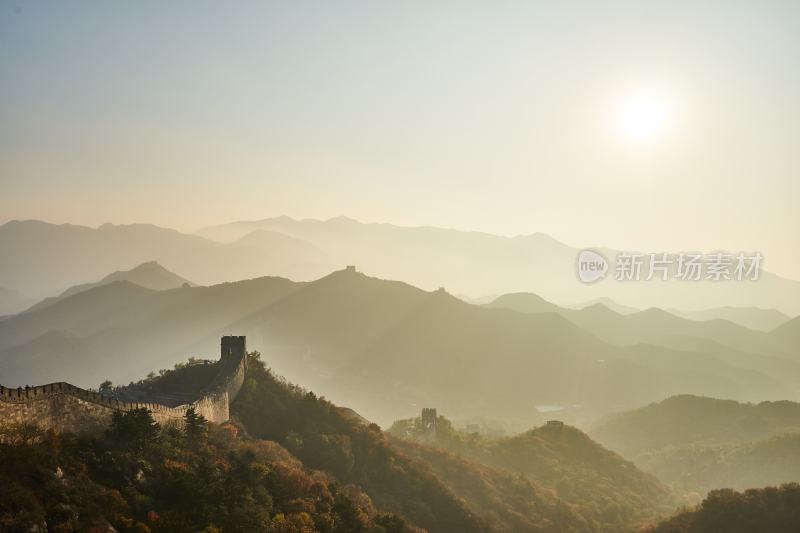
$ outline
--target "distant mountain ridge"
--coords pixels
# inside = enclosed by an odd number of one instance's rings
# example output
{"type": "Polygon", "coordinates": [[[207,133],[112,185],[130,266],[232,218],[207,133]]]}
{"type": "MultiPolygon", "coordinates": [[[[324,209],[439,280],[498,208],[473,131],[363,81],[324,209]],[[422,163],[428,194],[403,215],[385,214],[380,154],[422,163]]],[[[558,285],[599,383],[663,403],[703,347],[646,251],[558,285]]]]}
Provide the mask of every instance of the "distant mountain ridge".
{"type": "Polygon", "coordinates": [[[685,339],[692,337],[721,345],[733,350],[749,351],[754,354],[786,357],[800,361],[800,347],[781,335],[779,331],[789,331],[792,321],[785,323],[786,330],[778,328],[773,332],[754,331],[727,320],[719,319],[700,321],[680,317],[658,308],[651,308],[626,314],[621,314],[600,303],[579,309],[571,309],[558,306],[533,293],[517,293],[500,296],[486,306],[494,308],[506,308],[527,313],[553,312],[559,314],[605,341],[619,345],[630,345],[638,343],[652,343],[686,350],[685,339]]]}
{"type": "Polygon", "coordinates": [[[721,307],[695,311],[683,311],[676,309],[668,309],[668,311],[678,316],[695,320],[703,320],[724,319],[742,325],[751,329],[762,331],[770,331],[791,320],[790,316],[775,309],[763,309],[755,307],[721,307]]]}
{"type": "Polygon", "coordinates": [[[0,319],[5,315],[9,315],[17,312],[26,307],[32,303],[31,298],[23,294],[19,291],[0,286],[0,319]]]}
{"type": "Polygon", "coordinates": [[[311,282],[299,283],[282,278],[261,278],[225,284],[154,291],[126,282],[116,282],[77,293],[43,309],[0,321],[0,372],[10,386],[64,379],[82,386],[95,386],[104,379],[125,383],[154,368],[169,367],[189,355],[216,353],[218,336],[235,331],[245,334],[278,371],[295,381],[301,379],[337,402],[351,406],[366,418],[378,422],[402,418],[422,405],[436,405],[456,416],[501,416],[529,425],[543,422],[536,405],[559,405],[568,419],[580,420],[654,401],[680,392],[754,400],[792,398],[800,381],[800,361],[738,351],[723,342],[728,335],[742,345],[764,342],[764,351],[779,349],[781,340],[728,323],[719,330],[716,323],[695,322],[652,311],[623,317],[600,305],[580,311],[566,310],[583,320],[555,312],[531,313],[468,304],[443,291],[425,291],[402,282],[377,279],[347,268],[311,282]],[[676,335],[661,339],[662,330],[676,335]]]}
{"type": "MultiPolygon", "coordinates": [[[[642,309],[654,306],[687,310],[727,306],[773,308],[794,317],[800,313],[800,282],[763,272],[758,282],[692,283],[659,281],[624,283],[609,279],[589,285],[580,283],[575,274],[575,262],[579,250],[540,233],[510,237],[432,227],[404,227],[388,224],[365,224],[342,216],[325,221],[279,217],[207,228],[194,236],[147,224],[121,225],[105,224],[97,228],[50,224],[38,221],[12,221],[0,226],[0,253],[6,258],[0,265],[0,285],[39,299],[63,292],[67,288],[146,261],[155,260],[167,268],[203,285],[270,275],[299,280],[315,279],[346,264],[357,264],[362,270],[386,279],[400,279],[429,291],[444,285],[454,294],[479,295],[531,291],[553,302],[583,302],[608,297],[619,305],[642,309]]],[[[606,257],[613,258],[617,251],[599,248],[606,257]]]]}
{"type": "Polygon", "coordinates": [[[268,274],[303,279],[314,279],[341,265],[334,266],[324,257],[324,253],[289,236],[262,235],[239,243],[221,244],[201,237],[147,224],[117,225],[105,224],[96,228],[66,224],[58,225],[37,221],[12,221],[0,226],[0,255],[5,258],[0,264],[0,284],[40,299],[61,293],[70,287],[101,278],[111,272],[129,269],[131,265],[154,261],[198,284],[205,285],[256,277],[268,274]]]}
{"type": "MultiPolygon", "coordinates": [[[[757,282],[697,283],[655,281],[626,283],[609,279],[589,285],[580,283],[574,270],[579,250],[540,232],[512,237],[434,227],[406,227],[383,223],[363,223],[347,217],[336,217],[325,221],[310,219],[297,220],[282,216],[253,221],[243,221],[204,228],[196,234],[221,242],[231,242],[254,230],[265,229],[290,235],[313,243],[343,264],[357,264],[366,271],[384,278],[400,279],[429,290],[443,285],[456,294],[476,295],[529,291],[555,302],[579,302],[609,297],[622,306],[642,309],[655,306],[690,310],[712,307],[749,307],[775,308],[791,316],[800,315],[800,281],[782,278],[764,271],[757,282]]],[[[610,260],[619,252],[601,247],[596,250],[610,260]]]]}
{"type": "Polygon", "coordinates": [[[182,287],[186,285],[191,286],[195,285],[182,277],[169,271],[154,260],[141,264],[129,270],[113,272],[97,282],[73,286],[57,296],[47,298],[25,311],[30,312],[40,310],[77,293],[108,284],[122,281],[129,282],[147,289],[156,290],[164,290],[182,287]]]}

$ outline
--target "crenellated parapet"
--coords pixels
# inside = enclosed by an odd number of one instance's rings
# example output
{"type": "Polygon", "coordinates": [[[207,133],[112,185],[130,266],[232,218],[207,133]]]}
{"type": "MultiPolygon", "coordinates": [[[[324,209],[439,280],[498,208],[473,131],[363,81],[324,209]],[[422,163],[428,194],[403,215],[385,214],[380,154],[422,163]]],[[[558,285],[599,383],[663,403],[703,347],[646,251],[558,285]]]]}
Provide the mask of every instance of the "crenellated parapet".
{"type": "Polygon", "coordinates": [[[219,373],[206,388],[201,391],[200,398],[189,404],[172,407],[153,402],[125,402],[63,382],[59,382],[33,387],[6,388],[0,385],[0,426],[11,424],[30,424],[57,431],[90,432],[107,427],[113,412],[145,408],[151,411],[155,420],[163,425],[182,424],[186,412],[191,406],[209,421],[219,423],[228,420],[230,405],[237,395],[243,383],[246,369],[246,342],[244,337],[223,337],[221,345],[221,368],[219,373]]]}
{"type": "Polygon", "coordinates": [[[48,399],[53,396],[68,395],[89,403],[118,410],[126,411],[141,408],[146,408],[154,412],[158,412],[166,415],[183,416],[188,406],[170,407],[156,403],[144,402],[125,402],[106,396],[94,391],[90,391],[65,382],[57,382],[40,386],[30,387],[7,388],[0,385],[0,401],[19,404],[48,399]]]}

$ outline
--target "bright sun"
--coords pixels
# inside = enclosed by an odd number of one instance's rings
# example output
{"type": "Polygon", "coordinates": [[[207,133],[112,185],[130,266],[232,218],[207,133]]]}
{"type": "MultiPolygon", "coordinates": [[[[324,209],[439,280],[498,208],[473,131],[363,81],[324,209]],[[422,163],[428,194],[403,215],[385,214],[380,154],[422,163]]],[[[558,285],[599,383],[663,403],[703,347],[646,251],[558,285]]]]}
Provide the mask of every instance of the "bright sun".
{"type": "Polygon", "coordinates": [[[619,124],[624,135],[630,139],[637,141],[644,141],[656,137],[663,131],[667,117],[667,108],[665,103],[662,99],[652,95],[641,94],[630,97],[622,104],[619,114],[619,124]]]}

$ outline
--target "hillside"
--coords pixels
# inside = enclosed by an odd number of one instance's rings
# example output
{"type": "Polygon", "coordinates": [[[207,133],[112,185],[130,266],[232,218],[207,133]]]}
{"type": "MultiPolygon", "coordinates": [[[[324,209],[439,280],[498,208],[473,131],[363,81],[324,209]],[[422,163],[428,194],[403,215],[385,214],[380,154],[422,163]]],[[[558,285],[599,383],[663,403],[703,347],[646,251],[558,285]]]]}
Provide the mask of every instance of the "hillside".
{"type": "MultiPolygon", "coordinates": [[[[270,426],[284,432],[283,446],[277,442],[246,437],[246,431],[229,422],[220,426],[186,416],[185,428],[159,428],[144,409],[115,414],[106,433],[79,437],[42,431],[26,426],[0,427],[0,480],[4,488],[0,509],[0,528],[4,531],[119,531],[123,532],[245,531],[282,532],[318,531],[410,533],[416,530],[401,517],[376,509],[370,496],[351,482],[345,483],[334,475],[336,457],[316,456],[320,469],[312,469],[283,447],[297,442],[288,419],[283,419],[283,427],[270,426]]],[[[312,436],[327,443],[334,430],[350,433],[332,442],[339,444],[354,436],[353,457],[362,468],[392,471],[392,452],[384,447],[379,431],[349,422],[331,405],[271,377],[255,357],[249,363],[246,397],[235,404],[245,419],[253,412],[306,411],[304,438],[310,443],[312,436]],[[271,395],[258,394],[268,388],[271,395]]],[[[404,511],[425,523],[429,531],[488,531],[427,472],[408,464],[387,491],[410,506],[404,511]],[[423,502],[407,495],[414,490],[438,505],[418,517],[423,502]]],[[[165,380],[183,382],[180,376],[194,369],[185,367],[151,380],[154,386],[165,380]]],[[[253,420],[255,431],[261,427],[253,420]]]]}
{"type": "Polygon", "coordinates": [[[767,532],[774,533],[792,533],[800,530],[800,485],[794,483],[771,488],[751,489],[741,493],[728,489],[714,490],[696,509],[688,510],[646,530],[649,533],[701,533],[713,531],[732,533],[767,532]]]}
{"type": "Polygon", "coordinates": [[[597,522],[588,515],[592,514],[591,509],[570,504],[525,476],[486,466],[463,458],[444,449],[401,440],[393,439],[391,445],[430,469],[447,488],[464,501],[470,510],[485,519],[495,531],[564,532],[597,531],[609,526],[597,522]]]}
{"type": "Polygon", "coordinates": [[[751,442],[709,445],[696,444],[667,448],[640,454],[635,461],[639,467],[680,490],[697,492],[703,494],[720,486],[740,490],[800,481],[800,432],[792,432],[756,439],[751,442]]]}
{"type": "MultiPolygon", "coordinates": [[[[667,496],[653,481],[629,468],[629,464],[600,449],[579,432],[565,427],[560,437],[538,435],[537,467],[524,469],[524,477],[503,467],[485,466],[439,449],[389,438],[376,426],[304,389],[275,376],[254,353],[249,358],[245,383],[232,406],[233,424],[199,426],[187,416],[186,429],[158,428],[137,410],[115,418],[106,434],[77,437],[70,434],[43,433],[23,426],[0,428],[0,479],[7,491],[0,505],[0,524],[4,531],[27,531],[31,529],[108,529],[110,523],[119,532],[212,531],[212,526],[232,531],[303,531],[411,533],[419,526],[432,533],[505,531],[556,532],[614,531],[629,526],[655,511],[648,498],[651,490],[667,496]],[[621,489],[633,481],[639,493],[621,489]]],[[[206,367],[183,367],[145,379],[148,389],[175,392],[195,383],[206,367]]],[[[522,463],[533,456],[520,455],[522,463]]]]}
{"type": "MultiPolygon", "coordinates": [[[[444,461],[448,455],[430,450],[438,447],[468,461],[476,462],[515,475],[522,475],[536,485],[553,491],[561,499],[575,506],[596,530],[629,530],[638,524],[671,511],[678,503],[677,497],[655,478],[640,471],[631,463],[599,445],[578,429],[561,424],[548,424],[516,436],[499,439],[484,439],[475,434],[457,432],[446,418],[439,415],[435,437],[422,427],[419,418],[397,421],[389,431],[396,439],[396,445],[416,457],[423,457],[430,461],[444,461]]],[[[439,467],[445,469],[446,463],[439,467]]]]}
{"type": "Polygon", "coordinates": [[[97,282],[83,284],[71,287],[56,297],[49,297],[36,304],[25,312],[30,312],[40,310],[68,297],[87,290],[116,282],[129,282],[142,287],[153,290],[166,290],[193,284],[180,276],[169,271],[155,261],[150,261],[139,265],[130,270],[113,272],[97,282]]]}
{"type": "MultiPolygon", "coordinates": [[[[50,528],[80,530],[111,523],[120,531],[150,531],[157,532],[213,531],[212,526],[231,531],[409,532],[419,525],[432,533],[456,531],[481,532],[496,530],[473,513],[432,474],[426,465],[414,462],[392,448],[377,426],[365,425],[314,394],[277,378],[263,365],[257,353],[249,357],[244,385],[231,407],[235,424],[207,425],[187,417],[185,430],[157,427],[137,410],[114,417],[107,433],[85,437],[39,432],[30,428],[4,426],[0,432],[0,476],[7,490],[0,504],[0,523],[4,531],[29,530],[32,525],[47,521],[50,528]]],[[[157,389],[194,382],[195,367],[182,367],[147,380],[150,387],[157,389]]]]}
{"type": "Polygon", "coordinates": [[[702,493],[720,487],[743,489],[800,480],[800,404],[786,401],[745,404],[733,401],[680,395],[636,410],[610,417],[591,431],[593,438],[631,459],[641,468],[656,475],[661,480],[681,490],[702,493]]]}
{"type": "Polygon", "coordinates": [[[800,403],[785,401],[744,404],[735,401],[693,396],[676,396],[638,409],[610,416],[589,431],[593,438],[626,456],[632,456],[661,448],[691,444],[717,445],[748,442],[761,437],[800,430],[800,403]]]}
{"type": "Polygon", "coordinates": [[[485,531],[490,528],[470,511],[425,468],[412,462],[391,448],[379,428],[374,425],[363,425],[344,414],[332,404],[303,389],[275,378],[256,358],[248,361],[248,372],[244,386],[232,407],[234,416],[244,425],[251,436],[281,443],[307,467],[324,470],[331,473],[341,484],[354,484],[366,492],[377,507],[407,517],[411,522],[432,532],[465,531],[485,531]]]}

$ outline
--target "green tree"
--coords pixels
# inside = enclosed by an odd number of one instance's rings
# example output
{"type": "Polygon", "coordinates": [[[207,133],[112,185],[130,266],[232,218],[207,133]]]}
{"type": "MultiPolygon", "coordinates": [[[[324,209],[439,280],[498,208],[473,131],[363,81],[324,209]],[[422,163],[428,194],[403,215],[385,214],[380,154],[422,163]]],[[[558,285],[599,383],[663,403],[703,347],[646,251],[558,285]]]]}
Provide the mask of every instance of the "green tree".
{"type": "Polygon", "coordinates": [[[185,424],[184,431],[188,443],[193,446],[198,446],[206,442],[208,434],[207,422],[204,416],[197,413],[194,407],[192,406],[185,412],[185,424]]]}
{"type": "Polygon", "coordinates": [[[108,431],[109,439],[121,446],[136,451],[141,452],[158,441],[160,434],[160,425],[153,419],[151,411],[145,407],[126,411],[115,411],[112,415],[111,427],[108,431]]]}

